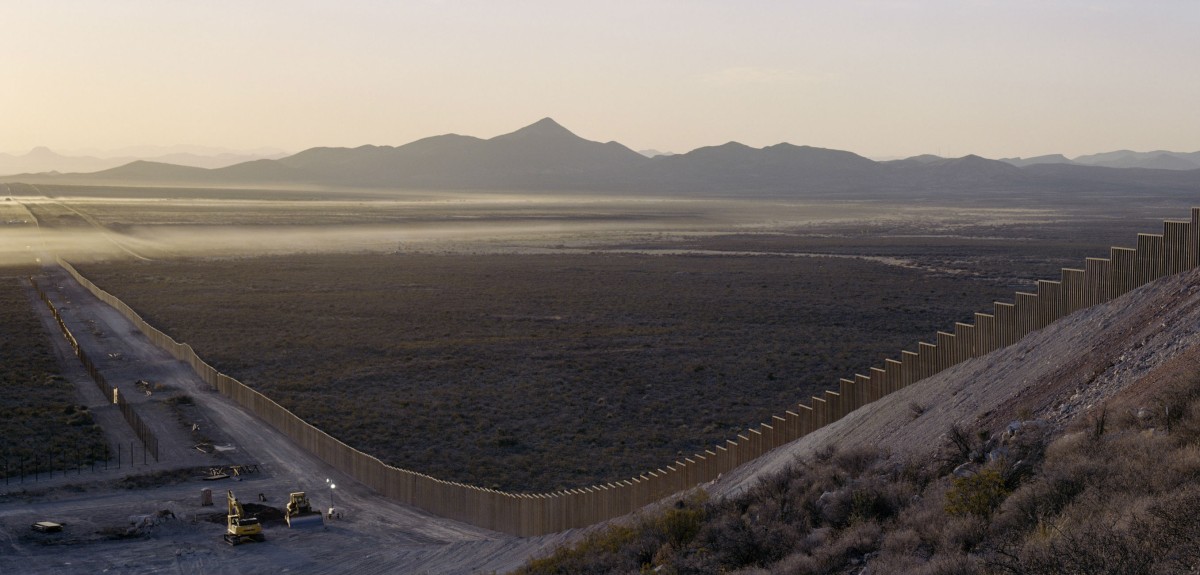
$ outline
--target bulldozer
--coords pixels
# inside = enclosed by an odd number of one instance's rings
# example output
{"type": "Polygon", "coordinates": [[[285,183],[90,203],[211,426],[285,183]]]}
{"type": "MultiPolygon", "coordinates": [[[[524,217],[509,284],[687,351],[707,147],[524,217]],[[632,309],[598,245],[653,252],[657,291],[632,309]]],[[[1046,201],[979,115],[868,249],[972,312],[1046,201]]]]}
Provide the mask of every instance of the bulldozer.
{"type": "Polygon", "coordinates": [[[311,504],[307,498],[305,492],[294,492],[290,494],[290,499],[286,507],[286,513],[285,517],[289,527],[294,528],[319,527],[324,525],[321,511],[313,509],[311,504]]]}
{"type": "Polygon", "coordinates": [[[224,540],[231,545],[237,545],[247,541],[261,542],[265,540],[262,526],[257,518],[246,516],[241,505],[231,490],[227,490],[228,509],[227,514],[227,530],[224,536],[224,540]]]}

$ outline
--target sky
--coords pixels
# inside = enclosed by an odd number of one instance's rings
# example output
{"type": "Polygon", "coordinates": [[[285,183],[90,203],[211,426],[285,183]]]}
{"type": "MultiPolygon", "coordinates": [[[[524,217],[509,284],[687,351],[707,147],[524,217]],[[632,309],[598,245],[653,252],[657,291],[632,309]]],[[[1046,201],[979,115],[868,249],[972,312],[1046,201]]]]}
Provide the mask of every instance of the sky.
{"type": "Polygon", "coordinates": [[[848,150],[874,158],[976,154],[993,158],[1063,153],[1069,157],[1118,149],[1200,151],[1200,3],[1193,0],[1123,1],[1043,0],[820,1],[326,0],[0,0],[0,152],[23,153],[38,145],[60,151],[117,149],[131,146],[190,144],[241,150],[275,148],[293,152],[316,146],[398,145],[445,132],[492,138],[549,116],[584,138],[676,153],[735,140],[757,148],[782,142],[848,150]]]}

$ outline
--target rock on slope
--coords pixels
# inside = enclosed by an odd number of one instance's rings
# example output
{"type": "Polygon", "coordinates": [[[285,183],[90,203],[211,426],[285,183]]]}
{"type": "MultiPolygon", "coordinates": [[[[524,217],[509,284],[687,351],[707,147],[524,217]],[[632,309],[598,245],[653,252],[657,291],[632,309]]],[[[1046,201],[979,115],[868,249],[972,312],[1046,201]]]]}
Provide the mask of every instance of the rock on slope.
{"type": "Polygon", "coordinates": [[[942,437],[954,425],[997,430],[1021,414],[1048,421],[1060,427],[1144,378],[1151,379],[1160,367],[1168,368],[1171,359],[1200,350],[1200,269],[1157,280],[1110,302],[1076,312],[1006,348],[960,364],[874,402],[833,423],[725,475],[708,489],[713,495],[726,496],[741,493],[760,478],[783,469],[797,457],[808,457],[823,447],[879,446],[902,458],[928,459],[942,443],[942,437]]]}

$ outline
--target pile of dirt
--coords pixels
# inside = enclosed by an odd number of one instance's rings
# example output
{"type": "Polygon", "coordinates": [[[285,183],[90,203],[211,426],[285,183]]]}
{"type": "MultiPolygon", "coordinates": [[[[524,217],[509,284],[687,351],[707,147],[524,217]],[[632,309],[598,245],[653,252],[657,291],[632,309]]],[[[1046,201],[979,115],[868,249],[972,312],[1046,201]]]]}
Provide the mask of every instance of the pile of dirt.
{"type": "Polygon", "coordinates": [[[264,524],[275,523],[285,523],[285,514],[283,510],[278,508],[256,503],[245,503],[242,507],[247,515],[258,518],[260,522],[264,524]]]}
{"type": "MultiPolygon", "coordinates": [[[[256,503],[242,503],[244,514],[249,517],[256,518],[264,525],[268,525],[274,523],[285,524],[285,512],[278,508],[256,503]]],[[[226,514],[215,510],[214,512],[196,516],[198,520],[222,525],[226,524],[226,514]]]]}

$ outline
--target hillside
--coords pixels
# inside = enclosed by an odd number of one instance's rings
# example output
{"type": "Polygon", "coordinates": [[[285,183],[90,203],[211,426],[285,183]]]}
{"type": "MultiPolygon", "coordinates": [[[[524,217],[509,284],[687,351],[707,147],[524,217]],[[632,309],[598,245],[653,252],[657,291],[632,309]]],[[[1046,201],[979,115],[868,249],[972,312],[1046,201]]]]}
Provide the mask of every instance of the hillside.
{"type": "Polygon", "coordinates": [[[314,179],[327,183],[439,189],[550,189],[560,186],[596,185],[610,174],[627,170],[647,160],[643,156],[615,142],[599,143],[581,138],[548,117],[528,126],[487,140],[452,134],[426,138],[399,147],[367,146],[353,149],[337,148],[313,149],[282,159],[279,163],[313,175],[314,179]]]}
{"type": "Polygon", "coordinates": [[[1200,566],[1200,523],[1190,511],[1200,499],[1192,479],[1200,469],[1193,446],[1200,428],[1200,270],[1158,280],[1113,301],[1071,315],[1009,347],[966,362],[888,396],[734,471],[705,487],[706,495],[678,501],[674,507],[590,534],[575,546],[527,565],[523,573],[594,573],[647,569],[662,573],[699,573],[737,570],[741,573],[1187,573],[1200,566]]]}
{"type": "Polygon", "coordinates": [[[1149,284],[1115,300],[1077,312],[1025,337],[1014,345],[962,363],[857,410],[845,417],[724,477],[713,492],[723,494],[736,493],[764,475],[781,469],[797,457],[807,457],[831,443],[846,448],[875,445],[908,459],[921,460],[932,456],[942,437],[952,425],[983,428],[996,432],[1024,413],[1060,430],[1182,353],[1200,353],[1200,271],[1193,271],[1149,284]],[[920,406],[920,416],[914,416],[914,406],[920,406]]]}
{"type": "Polygon", "coordinates": [[[1148,152],[1138,152],[1127,150],[1118,151],[1081,156],[1074,159],[1075,163],[1087,165],[1116,168],[1144,168],[1174,170],[1191,170],[1200,169],[1200,152],[1183,153],[1160,150],[1148,152]]]}

